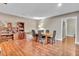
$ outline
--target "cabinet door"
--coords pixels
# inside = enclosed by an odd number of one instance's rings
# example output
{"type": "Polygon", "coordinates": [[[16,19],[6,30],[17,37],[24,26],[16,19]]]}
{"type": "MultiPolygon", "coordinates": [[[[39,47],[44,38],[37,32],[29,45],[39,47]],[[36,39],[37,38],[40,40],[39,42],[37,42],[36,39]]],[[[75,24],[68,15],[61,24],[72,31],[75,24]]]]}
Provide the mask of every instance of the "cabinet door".
{"type": "Polygon", "coordinates": [[[18,31],[24,31],[24,23],[22,22],[17,22],[18,31]]]}

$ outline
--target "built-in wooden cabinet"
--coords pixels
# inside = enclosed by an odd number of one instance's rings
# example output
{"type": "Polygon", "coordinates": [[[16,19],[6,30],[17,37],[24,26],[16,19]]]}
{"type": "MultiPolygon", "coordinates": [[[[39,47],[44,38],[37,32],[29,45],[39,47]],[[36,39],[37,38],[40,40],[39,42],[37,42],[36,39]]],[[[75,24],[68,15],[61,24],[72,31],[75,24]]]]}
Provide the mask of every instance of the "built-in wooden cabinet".
{"type": "Polygon", "coordinates": [[[24,31],[24,22],[17,22],[17,27],[18,31],[24,31]]]}
{"type": "Polygon", "coordinates": [[[17,27],[16,25],[17,29],[17,33],[15,33],[14,37],[15,35],[15,39],[19,39],[20,40],[25,39],[25,35],[24,28],[24,22],[17,22],[17,27]]]}
{"type": "Polygon", "coordinates": [[[4,39],[9,39],[18,40],[16,39],[20,40],[25,39],[25,35],[24,26],[24,22],[17,22],[15,27],[11,26],[14,25],[10,22],[6,23],[7,26],[3,27],[3,28],[0,33],[0,36],[4,39]]]}

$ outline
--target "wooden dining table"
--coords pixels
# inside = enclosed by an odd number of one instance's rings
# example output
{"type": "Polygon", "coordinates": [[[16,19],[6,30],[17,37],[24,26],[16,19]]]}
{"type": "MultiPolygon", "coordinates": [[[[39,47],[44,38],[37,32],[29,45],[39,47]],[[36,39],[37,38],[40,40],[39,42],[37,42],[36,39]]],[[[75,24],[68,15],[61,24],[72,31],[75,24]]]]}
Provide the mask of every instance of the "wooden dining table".
{"type": "MultiPolygon", "coordinates": [[[[48,37],[51,37],[51,33],[42,33],[43,37],[45,37],[45,41],[44,44],[48,44],[48,37]]],[[[37,32],[35,39],[36,43],[38,40],[38,36],[39,34],[37,32]]]]}
{"type": "Polygon", "coordinates": [[[49,39],[47,38],[50,37],[51,37],[51,33],[46,33],[44,34],[45,38],[45,43],[43,44],[48,44],[49,39]]]}

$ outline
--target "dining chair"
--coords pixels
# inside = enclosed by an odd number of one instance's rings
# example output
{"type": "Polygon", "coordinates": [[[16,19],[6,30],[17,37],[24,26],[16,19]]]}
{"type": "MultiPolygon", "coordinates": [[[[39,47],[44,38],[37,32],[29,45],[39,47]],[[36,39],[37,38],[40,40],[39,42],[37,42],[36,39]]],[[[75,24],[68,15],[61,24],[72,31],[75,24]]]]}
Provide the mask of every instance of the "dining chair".
{"type": "Polygon", "coordinates": [[[46,30],[46,33],[49,33],[49,30],[46,30]]]}
{"type": "MultiPolygon", "coordinates": [[[[44,31],[40,31],[42,30],[38,31],[39,42],[43,44],[45,44],[46,36],[46,34],[45,35],[41,33],[43,32],[44,34],[44,31]]],[[[46,33],[50,33],[49,32],[49,30],[46,30],[46,33]]],[[[48,40],[47,44],[49,42],[49,38],[48,40]]],[[[49,36],[48,35],[48,37],[49,37],[49,36]]]]}
{"type": "Polygon", "coordinates": [[[44,39],[43,39],[42,35],[43,37],[41,30],[39,30],[38,33],[38,38],[39,42],[43,44],[44,39]]]}
{"type": "Polygon", "coordinates": [[[36,37],[36,33],[35,30],[32,30],[32,34],[33,40],[36,40],[35,35],[36,37]]]}
{"type": "Polygon", "coordinates": [[[51,43],[55,43],[56,31],[55,29],[53,32],[53,36],[51,38],[51,43]]]}
{"type": "Polygon", "coordinates": [[[35,34],[35,30],[32,30],[32,36],[35,37],[36,33],[35,34]]]}

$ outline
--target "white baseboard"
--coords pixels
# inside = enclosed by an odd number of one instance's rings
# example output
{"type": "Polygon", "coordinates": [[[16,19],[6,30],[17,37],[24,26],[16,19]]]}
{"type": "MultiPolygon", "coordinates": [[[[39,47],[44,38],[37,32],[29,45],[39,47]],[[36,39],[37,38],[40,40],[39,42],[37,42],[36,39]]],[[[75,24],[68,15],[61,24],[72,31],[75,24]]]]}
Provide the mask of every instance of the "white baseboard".
{"type": "Polygon", "coordinates": [[[68,35],[66,36],[74,37],[74,35],[68,35]]]}
{"type": "Polygon", "coordinates": [[[63,40],[61,39],[55,39],[61,41],[63,40]]]}
{"type": "Polygon", "coordinates": [[[79,42],[75,42],[75,44],[79,44],[79,42]]]}

